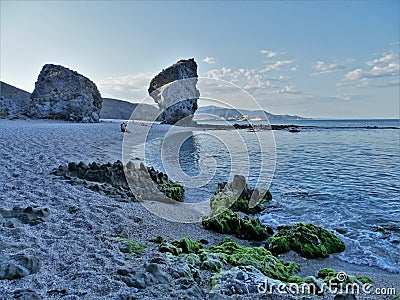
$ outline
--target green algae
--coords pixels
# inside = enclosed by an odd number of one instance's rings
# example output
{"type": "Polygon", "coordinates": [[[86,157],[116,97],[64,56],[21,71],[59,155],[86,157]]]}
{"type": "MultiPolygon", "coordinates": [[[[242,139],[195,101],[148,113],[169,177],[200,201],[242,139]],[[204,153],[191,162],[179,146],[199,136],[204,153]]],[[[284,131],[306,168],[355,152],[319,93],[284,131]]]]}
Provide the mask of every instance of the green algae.
{"type": "Polygon", "coordinates": [[[239,217],[238,213],[229,211],[225,211],[215,216],[207,216],[202,218],[202,224],[206,230],[207,229],[215,231],[219,233],[226,234],[232,234],[236,236],[241,239],[254,240],[262,240],[266,239],[267,235],[266,231],[264,227],[258,218],[253,218],[251,219],[246,215],[242,218],[239,217]]]}
{"type": "Polygon", "coordinates": [[[329,254],[345,251],[345,246],[343,242],[331,232],[321,227],[310,224],[297,223],[292,226],[281,228],[279,232],[268,240],[266,244],[266,248],[276,255],[292,250],[298,253],[305,258],[324,258],[329,256],[329,254]]]}
{"type": "Polygon", "coordinates": [[[187,237],[184,237],[178,241],[171,242],[173,243],[171,244],[180,249],[181,249],[181,253],[187,253],[185,254],[194,253],[198,253],[202,248],[203,250],[203,245],[199,242],[193,240],[187,237]]]}
{"type": "Polygon", "coordinates": [[[225,241],[221,245],[210,247],[209,251],[216,253],[221,253],[226,255],[227,261],[230,264],[234,266],[253,266],[258,269],[264,274],[269,277],[285,281],[291,276],[293,272],[299,271],[300,267],[295,263],[286,263],[273,256],[271,252],[262,247],[251,247],[241,246],[231,239],[225,237],[225,241]]]}
{"type": "Polygon", "coordinates": [[[359,276],[361,277],[357,277],[357,281],[358,279],[361,283],[366,284],[372,283],[372,280],[367,276],[359,276]]]}
{"type": "Polygon", "coordinates": [[[139,255],[143,254],[145,248],[146,250],[147,246],[148,245],[142,244],[140,244],[134,241],[124,238],[118,238],[122,241],[128,244],[129,246],[129,251],[130,253],[134,253],[139,255]]]}

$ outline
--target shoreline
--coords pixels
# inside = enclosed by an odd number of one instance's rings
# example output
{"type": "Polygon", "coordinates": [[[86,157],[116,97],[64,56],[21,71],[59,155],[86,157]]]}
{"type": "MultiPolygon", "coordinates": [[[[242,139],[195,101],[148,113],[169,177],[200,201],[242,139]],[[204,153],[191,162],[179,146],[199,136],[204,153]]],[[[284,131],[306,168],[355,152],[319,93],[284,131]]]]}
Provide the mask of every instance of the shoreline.
{"type": "MultiPolygon", "coordinates": [[[[37,273],[18,280],[3,280],[0,290],[0,296],[22,288],[32,289],[43,295],[52,290],[65,288],[72,294],[77,294],[80,289],[88,292],[88,299],[101,299],[102,292],[113,298],[119,293],[132,291],[120,281],[114,280],[117,266],[137,265],[156,259],[161,255],[147,239],[159,236],[171,241],[187,236],[195,240],[205,239],[211,244],[220,244],[227,236],[243,245],[251,246],[251,242],[205,230],[200,223],[185,224],[170,222],[153,215],[138,202],[125,202],[125,200],[102,195],[80,186],[73,186],[62,180],[50,175],[52,169],[69,162],[113,162],[121,158],[121,147],[123,136],[117,125],[112,132],[104,132],[105,126],[89,126],[85,124],[49,120],[9,121],[0,120],[0,151],[6,164],[0,167],[2,181],[0,197],[1,209],[11,210],[15,207],[37,206],[50,208],[50,215],[43,223],[33,226],[23,226],[12,228],[0,227],[0,253],[9,254],[20,252],[36,256],[41,260],[41,270],[37,273]],[[141,257],[131,257],[118,251],[117,247],[119,235],[149,246],[141,257]],[[74,275],[77,282],[70,281],[74,275]],[[13,122],[11,126],[7,126],[6,122],[13,122]],[[88,280],[99,285],[94,286],[88,280]]],[[[328,267],[351,274],[369,275],[377,287],[395,287],[400,292],[396,274],[385,271],[379,268],[352,264],[342,261],[333,255],[323,260],[306,260],[291,252],[277,257],[283,260],[299,262],[302,267],[301,275],[315,275],[315,271],[321,267],[328,267]]],[[[164,132],[167,127],[163,126],[159,132],[164,132]]],[[[390,299],[380,297],[364,299],[390,299]]],[[[134,128],[140,130],[140,125],[136,124],[134,128]]]]}

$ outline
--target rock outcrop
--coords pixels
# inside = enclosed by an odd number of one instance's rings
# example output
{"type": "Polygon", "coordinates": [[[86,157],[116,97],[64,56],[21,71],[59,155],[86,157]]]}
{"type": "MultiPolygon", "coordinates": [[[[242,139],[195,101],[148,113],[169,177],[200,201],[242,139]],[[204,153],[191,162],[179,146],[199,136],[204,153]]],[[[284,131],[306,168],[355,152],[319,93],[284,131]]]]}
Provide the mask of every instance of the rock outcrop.
{"type": "Polygon", "coordinates": [[[30,93],[3,82],[0,82],[0,118],[12,119],[25,118],[24,115],[27,109],[31,103],[30,97],[30,93]]]}
{"type": "Polygon", "coordinates": [[[38,118],[58,119],[79,122],[98,122],[100,112],[102,105],[102,100],[101,95],[94,83],[87,78],[69,69],[59,65],[45,64],[40,73],[31,97],[32,102],[27,115],[31,117],[38,118]]]}
{"type": "Polygon", "coordinates": [[[199,98],[200,94],[196,87],[198,79],[197,70],[197,65],[193,58],[186,60],[181,60],[164,70],[163,70],[151,80],[148,90],[149,95],[151,96],[158,105],[161,111],[158,120],[167,124],[174,124],[180,121],[183,123],[187,124],[192,122],[192,118],[198,107],[197,100],[199,98]]]}

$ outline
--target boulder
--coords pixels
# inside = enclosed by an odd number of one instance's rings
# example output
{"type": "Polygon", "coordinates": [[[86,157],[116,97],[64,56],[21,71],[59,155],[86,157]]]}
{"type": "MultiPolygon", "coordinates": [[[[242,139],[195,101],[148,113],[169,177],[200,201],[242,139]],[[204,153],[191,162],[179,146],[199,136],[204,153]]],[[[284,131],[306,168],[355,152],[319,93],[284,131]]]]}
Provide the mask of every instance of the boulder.
{"type": "Polygon", "coordinates": [[[92,81],[76,72],[59,65],[45,64],[42,69],[35,84],[35,89],[31,96],[32,102],[28,110],[27,115],[34,118],[57,119],[79,122],[98,122],[100,111],[102,107],[102,97],[96,86],[92,81]]]}
{"type": "Polygon", "coordinates": [[[334,253],[343,252],[345,248],[344,242],[331,232],[321,227],[309,223],[305,224],[301,223],[297,223],[291,226],[285,226],[278,228],[279,232],[268,240],[265,246],[266,248],[276,255],[287,252],[291,250],[299,253],[302,257],[309,258],[324,258],[329,256],[329,254],[334,253]]]}
{"type": "Polygon", "coordinates": [[[200,94],[196,87],[198,79],[197,70],[197,64],[193,58],[186,60],[181,60],[166,69],[163,70],[151,80],[148,90],[149,95],[151,96],[158,105],[161,111],[158,120],[167,124],[174,124],[180,121],[180,123],[188,124],[192,122],[192,118],[198,107],[197,102],[200,94]]]}

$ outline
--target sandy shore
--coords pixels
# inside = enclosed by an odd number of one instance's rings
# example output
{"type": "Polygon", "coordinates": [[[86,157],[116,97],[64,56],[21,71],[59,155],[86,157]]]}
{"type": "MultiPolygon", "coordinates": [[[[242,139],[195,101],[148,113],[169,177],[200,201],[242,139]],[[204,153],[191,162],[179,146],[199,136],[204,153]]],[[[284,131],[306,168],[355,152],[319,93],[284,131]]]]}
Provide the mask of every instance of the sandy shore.
{"type": "MultiPolygon", "coordinates": [[[[182,224],[170,222],[151,214],[140,203],[122,201],[97,193],[78,185],[73,186],[59,178],[50,175],[51,170],[62,164],[81,161],[88,163],[95,161],[99,163],[113,162],[122,158],[122,145],[123,135],[119,130],[119,123],[75,124],[65,122],[21,120],[17,121],[0,120],[0,209],[11,210],[15,207],[35,206],[49,209],[50,213],[46,221],[35,226],[22,226],[14,228],[0,227],[0,254],[7,255],[22,253],[35,256],[40,260],[41,267],[39,272],[16,280],[0,280],[0,299],[13,299],[14,290],[29,289],[36,292],[42,299],[118,299],[118,295],[130,293],[131,289],[124,283],[116,278],[116,270],[121,267],[130,267],[142,264],[161,255],[147,239],[161,235],[168,240],[178,239],[184,236],[197,240],[204,239],[213,244],[221,242],[225,236],[204,230],[200,224],[182,224]],[[118,237],[124,237],[150,245],[142,257],[129,256],[118,250],[118,237]],[[66,290],[68,295],[63,295],[48,292],[66,290]]],[[[392,274],[378,269],[348,264],[334,257],[324,260],[304,260],[296,255],[288,254],[282,258],[298,261],[303,267],[301,275],[314,275],[320,267],[329,267],[352,274],[368,275],[372,278],[376,287],[383,288],[395,287],[400,292],[398,277],[392,274]]],[[[147,130],[145,125],[129,124],[132,134],[147,130]]],[[[370,295],[366,297],[357,296],[358,299],[390,299],[390,297],[370,295]]],[[[164,126],[160,126],[160,134],[169,129],[164,126]]],[[[165,298],[175,298],[165,294],[165,298]]],[[[199,298],[208,298],[208,294],[199,298]]]]}

